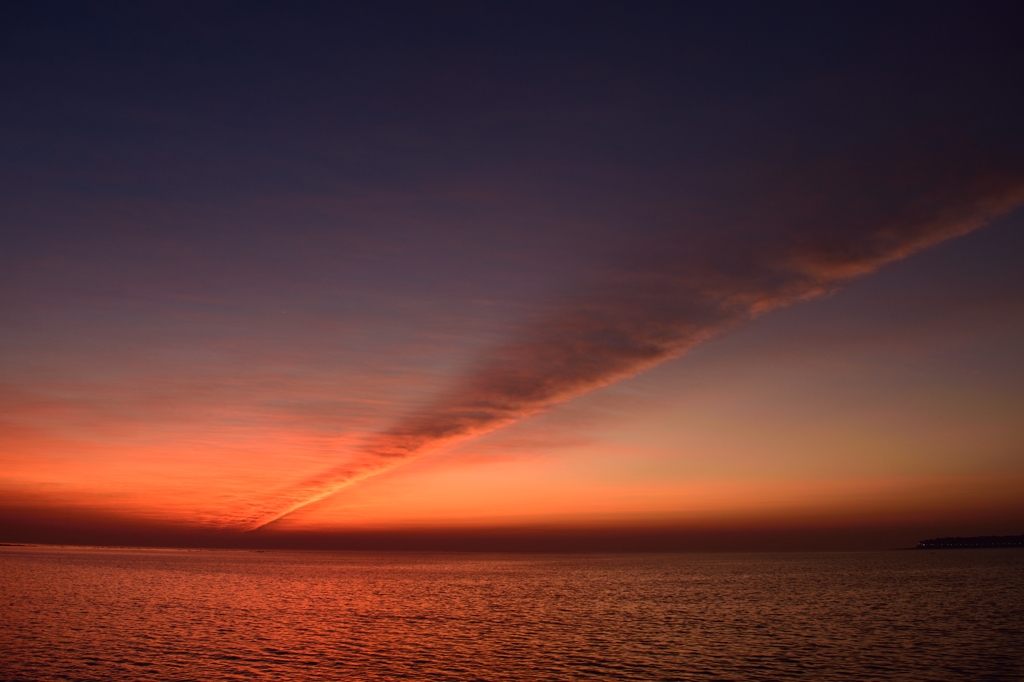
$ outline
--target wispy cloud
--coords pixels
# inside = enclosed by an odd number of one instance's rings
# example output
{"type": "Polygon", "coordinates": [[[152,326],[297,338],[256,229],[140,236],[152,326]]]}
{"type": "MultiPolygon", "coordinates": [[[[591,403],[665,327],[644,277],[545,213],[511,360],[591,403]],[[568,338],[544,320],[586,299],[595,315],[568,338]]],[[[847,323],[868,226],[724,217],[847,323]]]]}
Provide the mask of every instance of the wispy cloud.
{"type": "Polygon", "coordinates": [[[498,429],[558,403],[628,377],[681,354],[713,336],[772,309],[827,293],[846,281],[943,241],[972,231],[1024,201],[1024,175],[997,169],[992,164],[975,161],[942,165],[924,163],[883,173],[877,163],[857,173],[825,173],[795,182],[792,178],[740,183],[733,199],[743,210],[717,202],[721,214],[735,216],[718,228],[710,218],[696,230],[665,236],[610,270],[605,280],[582,295],[567,297],[521,331],[515,341],[493,349],[458,383],[426,406],[372,437],[341,464],[258,501],[238,516],[225,520],[226,526],[257,529],[354,483],[446,446],[498,429]],[[687,241],[686,234],[701,234],[700,243],[687,241]]]}

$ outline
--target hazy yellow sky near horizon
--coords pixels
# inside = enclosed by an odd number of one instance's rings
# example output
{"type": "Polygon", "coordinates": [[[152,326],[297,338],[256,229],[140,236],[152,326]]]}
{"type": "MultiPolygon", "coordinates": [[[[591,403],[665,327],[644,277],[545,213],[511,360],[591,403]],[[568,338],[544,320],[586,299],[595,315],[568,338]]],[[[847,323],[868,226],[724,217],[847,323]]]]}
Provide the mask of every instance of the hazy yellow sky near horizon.
{"type": "MultiPolygon", "coordinates": [[[[1023,300],[1014,292],[998,296],[991,269],[974,267],[976,256],[1017,240],[1019,214],[993,226],[889,266],[831,296],[774,311],[643,374],[551,408],[504,429],[453,446],[352,485],[273,524],[273,530],[335,530],[377,528],[575,524],[718,526],[915,523],[1012,531],[1023,521],[1019,493],[1024,474],[1020,449],[1024,443],[1024,368],[1016,353],[1024,336],[1023,300]]],[[[112,413],[53,411],[36,404],[37,423],[65,433],[61,441],[25,431],[20,440],[7,431],[4,465],[10,499],[29,490],[55,506],[71,506],[189,526],[280,485],[331,466],[395,413],[386,400],[411,388],[399,379],[376,389],[382,399],[350,417],[351,432],[314,428],[287,409],[276,415],[256,400],[269,378],[265,373],[246,400],[251,385],[223,376],[206,384],[235,396],[233,413],[214,408],[224,396],[216,390],[207,403],[195,403],[194,383],[185,383],[182,396],[161,392],[135,406],[138,414],[112,413]]],[[[329,386],[359,386],[365,397],[371,378],[331,376],[329,386]]],[[[420,376],[419,395],[428,394],[448,378],[420,376]]]]}

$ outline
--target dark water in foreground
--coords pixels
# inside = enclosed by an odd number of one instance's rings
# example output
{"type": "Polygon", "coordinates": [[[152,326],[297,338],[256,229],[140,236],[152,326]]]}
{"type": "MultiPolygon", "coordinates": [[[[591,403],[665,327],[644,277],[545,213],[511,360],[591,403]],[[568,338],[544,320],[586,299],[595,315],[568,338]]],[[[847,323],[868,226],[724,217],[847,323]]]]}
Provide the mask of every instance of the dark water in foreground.
{"type": "Polygon", "coordinates": [[[1024,674],[1024,550],[982,550],[832,554],[668,555],[563,555],[348,554],[281,552],[50,549],[4,547],[0,549],[0,677],[6,680],[75,680],[385,679],[522,680],[526,679],[759,680],[1019,680],[1024,674]]]}

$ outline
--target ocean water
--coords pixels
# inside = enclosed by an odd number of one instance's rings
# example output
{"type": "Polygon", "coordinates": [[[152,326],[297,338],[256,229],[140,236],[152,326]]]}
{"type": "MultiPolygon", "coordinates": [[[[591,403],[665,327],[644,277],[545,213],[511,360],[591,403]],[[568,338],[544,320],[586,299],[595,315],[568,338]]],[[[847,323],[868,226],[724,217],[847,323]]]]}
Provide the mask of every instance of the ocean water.
{"type": "Polygon", "coordinates": [[[392,680],[561,680],[584,679],[691,680],[1024,680],[1024,550],[911,551],[870,553],[618,555],[503,555],[138,550],[0,547],[0,678],[7,680],[392,680]]]}

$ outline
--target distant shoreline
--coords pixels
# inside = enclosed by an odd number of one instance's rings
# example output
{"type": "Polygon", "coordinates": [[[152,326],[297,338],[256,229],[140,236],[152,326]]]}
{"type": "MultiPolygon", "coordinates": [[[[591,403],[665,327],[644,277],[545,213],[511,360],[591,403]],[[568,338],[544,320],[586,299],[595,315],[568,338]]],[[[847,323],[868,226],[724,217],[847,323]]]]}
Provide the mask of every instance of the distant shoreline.
{"type": "Polygon", "coordinates": [[[922,540],[915,549],[958,549],[981,548],[1024,548],[1024,534],[1021,535],[1001,536],[955,537],[947,537],[922,540]]]}

